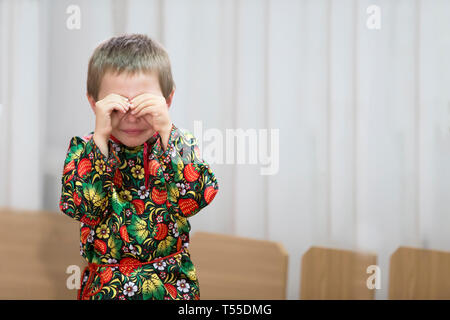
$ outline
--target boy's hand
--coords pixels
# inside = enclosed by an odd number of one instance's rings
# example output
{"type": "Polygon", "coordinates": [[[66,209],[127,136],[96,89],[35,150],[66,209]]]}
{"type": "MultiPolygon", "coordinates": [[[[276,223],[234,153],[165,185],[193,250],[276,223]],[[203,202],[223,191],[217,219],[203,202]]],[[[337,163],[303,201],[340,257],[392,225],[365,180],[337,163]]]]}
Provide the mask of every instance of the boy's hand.
{"type": "Polygon", "coordinates": [[[111,113],[115,110],[121,111],[125,114],[129,108],[129,103],[127,98],[117,94],[111,93],[101,100],[97,101],[95,111],[96,119],[96,123],[95,132],[100,136],[109,138],[112,131],[111,117],[111,113]]]}
{"type": "Polygon", "coordinates": [[[95,105],[96,124],[95,128],[94,137],[93,137],[95,142],[104,155],[108,156],[108,144],[107,146],[108,139],[112,131],[111,117],[111,113],[115,110],[121,111],[125,113],[130,109],[129,102],[127,98],[117,94],[111,93],[105,97],[101,100],[97,101],[95,105]]]}
{"type": "Polygon", "coordinates": [[[172,123],[169,115],[168,108],[165,97],[161,95],[157,95],[149,93],[144,93],[137,96],[131,100],[131,112],[134,116],[139,117],[143,116],[152,127],[154,131],[158,132],[161,137],[164,151],[166,150],[169,136],[172,127],[172,123]]]}

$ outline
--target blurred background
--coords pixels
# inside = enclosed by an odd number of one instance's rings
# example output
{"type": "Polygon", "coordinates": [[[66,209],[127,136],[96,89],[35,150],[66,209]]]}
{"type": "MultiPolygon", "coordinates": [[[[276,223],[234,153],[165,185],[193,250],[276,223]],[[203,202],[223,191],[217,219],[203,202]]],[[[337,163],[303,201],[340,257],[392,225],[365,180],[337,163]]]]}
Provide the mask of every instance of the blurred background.
{"type": "MultiPolygon", "coordinates": [[[[440,0],[333,1],[321,0],[130,0],[126,1],[0,0],[0,207],[29,212],[48,211],[58,216],[63,163],[71,136],[84,135],[95,129],[95,117],[85,96],[88,59],[100,41],[124,33],[144,33],[161,42],[168,51],[177,88],[170,111],[173,124],[192,131],[202,143],[202,150],[208,145],[207,131],[222,134],[224,147],[223,155],[208,159],[218,179],[220,190],[214,201],[190,220],[193,233],[201,231],[280,243],[288,254],[285,299],[300,299],[302,257],[312,246],[367,252],[376,255],[381,274],[381,288],[372,291],[375,299],[388,299],[390,257],[400,246],[443,251],[450,251],[450,196],[450,152],[448,147],[450,140],[450,1],[440,0]],[[238,163],[237,156],[227,163],[225,143],[232,143],[226,132],[240,129],[257,132],[257,163],[250,162],[250,153],[244,155],[245,163],[238,163]],[[265,175],[260,170],[268,166],[264,154],[270,155],[275,171],[265,175]],[[271,130],[279,133],[271,148],[271,130]],[[194,131],[195,121],[201,121],[202,131],[194,131]],[[78,26],[72,22],[77,13],[80,18],[78,26]]],[[[0,241],[9,251],[16,241],[13,235],[24,232],[2,223],[12,235],[0,234],[0,241]]],[[[46,238],[41,249],[47,256],[53,238],[46,238]]],[[[72,251],[79,254],[76,244],[72,251]]]]}

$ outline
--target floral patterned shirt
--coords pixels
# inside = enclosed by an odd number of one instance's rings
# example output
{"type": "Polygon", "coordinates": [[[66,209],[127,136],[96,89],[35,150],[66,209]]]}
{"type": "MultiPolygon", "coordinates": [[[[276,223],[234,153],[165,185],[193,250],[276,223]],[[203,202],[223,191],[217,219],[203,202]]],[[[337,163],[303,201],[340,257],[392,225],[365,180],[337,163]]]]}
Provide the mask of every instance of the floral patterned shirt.
{"type": "MultiPolygon", "coordinates": [[[[60,208],[63,213],[80,222],[80,253],[91,264],[119,264],[132,261],[145,262],[171,255],[184,249],[182,257],[185,274],[169,280],[160,274],[170,275],[171,269],[170,262],[165,270],[155,268],[143,276],[141,268],[141,275],[123,271],[129,269],[119,268],[111,269],[107,277],[97,277],[102,289],[96,298],[130,298],[130,291],[137,298],[190,298],[179,294],[175,289],[180,280],[197,280],[188,250],[190,226],[188,218],[196,214],[213,200],[219,189],[217,180],[209,165],[201,157],[196,139],[190,131],[178,129],[173,123],[166,151],[162,149],[160,137],[157,133],[142,145],[135,147],[127,147],[111,134],[108,144],[109,152],[107,158],[100,150],[93,139],[93,131],[82,137],[75,136],[71,139],[64,164],[60,208]],[[146,290],[144,285],[149,279],[158,280],[152,284],[164,285],[165,290],[146,290]],[[113,282],[114,278],[118,279],[116,289],[104,290],[106,283],[113,282]],[[157,270],[161,270],[154,279],[157,270]]],[[[199,286],[196,281],[191,287],[199,286]]],[[[181,292],[185,292],[185,286],[181,292]]]]}

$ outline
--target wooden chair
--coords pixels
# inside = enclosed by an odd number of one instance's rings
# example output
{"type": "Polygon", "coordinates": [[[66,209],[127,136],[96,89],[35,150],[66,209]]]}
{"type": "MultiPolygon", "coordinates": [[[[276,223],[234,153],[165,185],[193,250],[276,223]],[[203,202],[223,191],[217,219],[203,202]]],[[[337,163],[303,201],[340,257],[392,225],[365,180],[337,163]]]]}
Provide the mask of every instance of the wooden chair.
{"type": "Polygon", "coordinates": [[[67,267],[71,265],[78,265],[81,273],[85,265],[84,261],[80,255],[79,238],[79,224],[61,213],[40,211],[36,212],[19,211],[5,208],[0,208],[0,254],[1,258],[0,269],[0,299],[77,299],[77,289],[67,289],[66,282],[71,275],[66,273],[67,267]]]}
{"type": "Polygon", "coordinates": [[[288,255],[282,245],[276,242],[261,240],[257,240],[227,235],[202,232],[197,232],[191,236],[189,249],[191,254],[191,258],[197,270],[200,289],[200,299],[204,300],[213,299],[286,299],[286,290],[288,255]]]}
{"type": "Polygon", "coordinates": [[[372,274],[367,272],[367,267],[376,264],[377,257],[375,254],[345,250],[317,247],[312,247],[302,256],[301,271],[301,283],[300,298],[306,300],[339,300],[344,299],[355,300],[359,299],[364,300],[374,299],[374,293],[375,289],[368,289],[367,284],[367,280],[372,274]]]}
{"type": "Polygon", "coordinates": [[[450,299],[450,252],[407,247],[399,247],[391,256],[390,262],[389,285],[389,299],[396,300],[406,299],[410,300],[419,299],[431,299],[435,300],[442,299],[450,299]]]}

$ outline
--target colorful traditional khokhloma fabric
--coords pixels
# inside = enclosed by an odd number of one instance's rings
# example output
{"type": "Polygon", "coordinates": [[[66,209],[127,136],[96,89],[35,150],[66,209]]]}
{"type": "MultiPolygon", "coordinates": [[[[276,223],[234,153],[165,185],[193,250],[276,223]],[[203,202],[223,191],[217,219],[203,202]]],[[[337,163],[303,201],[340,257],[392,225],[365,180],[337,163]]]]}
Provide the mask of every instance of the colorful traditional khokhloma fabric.
{"type": "Polygon", "coordinates": [[[80,254],[89,262],[81,277],[81,287],[78,294],[78,299],[200,299],[200,292],[196,271],[188,251],[190,226],[188,218],[196,214],[213,200],[219,189],[217,180],[209,165],[201,158],[197,141],[191,132],[172,126],[166,151],[162,149],[158,132],[141,146],[128,147],[111,135],[108,143],[109,153],[107,158],[93,141],[93,132],[83,137],[76,136],[71,139],[64,165],[60,209],[63,213],[80,222],[80,254]]]}

